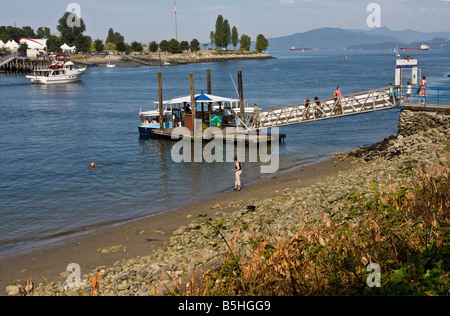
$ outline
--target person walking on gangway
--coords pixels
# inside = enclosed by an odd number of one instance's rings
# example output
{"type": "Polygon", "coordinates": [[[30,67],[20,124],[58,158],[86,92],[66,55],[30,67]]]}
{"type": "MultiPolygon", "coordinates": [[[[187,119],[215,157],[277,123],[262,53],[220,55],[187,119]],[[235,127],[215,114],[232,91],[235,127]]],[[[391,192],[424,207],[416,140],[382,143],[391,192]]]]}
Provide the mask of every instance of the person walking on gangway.
{"type": "Polygon", "coordinates": [[[342,105],[342,97],[341,99],[342,94],[340,90],[340,86],[339,85],[333,95],[335,102],[335,113],[336,115],[343,114],[342,105]]]}

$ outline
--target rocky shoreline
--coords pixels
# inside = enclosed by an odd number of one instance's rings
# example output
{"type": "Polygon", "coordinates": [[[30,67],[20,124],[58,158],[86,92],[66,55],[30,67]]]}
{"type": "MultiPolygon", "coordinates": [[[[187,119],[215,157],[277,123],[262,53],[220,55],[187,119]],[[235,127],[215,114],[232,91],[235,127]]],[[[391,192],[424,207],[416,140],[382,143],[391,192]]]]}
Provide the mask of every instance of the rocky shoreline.
{"type": "MultiPolygon", "coordinates": [[[[403,110],[400,119],[398,136],[389,138],[372,146],[358,148],[347,153],[336,154],[332,158],[336,164],[343,162],[350,164],[351,168],[326,181],[305,187],[294,186],[283,188],[277,197],[262,200],[240,201],[211,205],[215,211],[214,220],[220,220],[227,227],[223,231],[225,239],[230,241],[235,238],[238,227],[242,229],[239,234],[240,244],[255,238],[263,238],[268,230],[276,238],[284,238],[293,234],[291,229],[295,227],[304,219],[320,219],[323,211],[336,213],[343,204],[348,193],[353,191],[371,193],[370,185],[375,181],[380,184],[401,184],[404,179],[399,173],[407,161],[414,161],[418,164],[449,166],[449,160],[450,116],[424,112],[412,112],[403,110]],[[221,211],[232,206],[238,210],[231,213],[221,211]],[[256,209],[247,207],[250,202],[256,209]]],[[[171,287],[181,278],[188,280],[195,271],[202,272],[217,266],[225,249],[220,239],[216,239],[211,236],[212,228],[199,218],[191,218],[191,223],[174,231],[172,236],[166,244],[151,255],[117,261],[113,266],[100,266],[76,282],[67,282],[70,272],[61,272],[61,282],[40,282],[28,295],[40,296],[79,295],[89,295],[93,293],[105,296],[136,296],[159,295],[166,289],[171,287]]],[[[25,288],[20,286],[10,286],[6,289],[9,295],[18,295],[25,288]]],[[[109,249],[99,249],[99,251],[123,251],[121,246],[109,249]]],[[[241,248],[243,254],[249,254],[250,249],[241,248]]]]}
{"type": "Polygon", "coordinates": [[[148,56],[142,55],[112,55],[107,58],[105,57],[92,57],[74,58],[73,62],[77,64],[90,66],[103,67],[110,62],[118,67],[157,66],[171,66],[187,64],[236,61],[245,60],[263,60],[274,59],[276,58],[264,53],[215,53],[200,53],[194,54],[153,54],[148,56]]]}

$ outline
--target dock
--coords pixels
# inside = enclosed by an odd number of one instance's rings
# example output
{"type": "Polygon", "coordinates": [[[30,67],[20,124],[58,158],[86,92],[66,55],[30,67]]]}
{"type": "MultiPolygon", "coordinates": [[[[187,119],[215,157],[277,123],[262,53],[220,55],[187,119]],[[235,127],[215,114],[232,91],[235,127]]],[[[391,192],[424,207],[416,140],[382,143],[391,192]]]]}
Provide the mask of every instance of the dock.
{"type": "MultiPolygon", "coordinates": [[[[259,132],[254,132],[250,133],[246,131],[241,133],[231,134],[224,133],[220,140],[225,143],[228,142],[240,143],[253,144],[262,142],[266,143],[276,139],[273,137],[278,137],[280,143],[284,143],[286,138],[286,134],[280,133],[276,136],[272,136],[270,133],[264,134],[259,134],[259,132]]],[[[172,138],[173,128],[168,129],[154,130],[152,137],[167,139],[180,140],[184,137],[180,135],[174,139],[172,138]]],[[[204,135],[202,135],[202,141],[206,142],[207,141],[215,140],[214,134],[212,137],[207,137],[204,135]]],[[[194,142],[195,138],[191,132],[189,138],[194,142]]]]}
{"type": "Polygon", "coordinates": [[[16,55],[10,55],[0,60],[0,73],[13,74],[32,74],[34,69],[37,67],[45,67],[51,65],[51,61],[49,59],[41,58],[35,58],[19,57],[16,55]]]}
{"type": "Polygon", "coordinates": [[[418,104],[403,104],[401,107],[406,110],[412,111],[415,112],[432,112],[441,114],[450,115],[450,105],[427,104],[426,106],[418,104]]]}

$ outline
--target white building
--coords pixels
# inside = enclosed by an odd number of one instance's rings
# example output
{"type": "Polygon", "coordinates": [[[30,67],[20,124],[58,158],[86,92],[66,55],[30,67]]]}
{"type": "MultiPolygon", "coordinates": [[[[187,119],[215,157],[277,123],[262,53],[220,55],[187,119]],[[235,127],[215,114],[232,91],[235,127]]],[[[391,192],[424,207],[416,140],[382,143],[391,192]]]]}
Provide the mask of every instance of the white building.
{"type": "Polygon", "coordinates": [[[28,45],[28,49],[32,49],[43,50],[48,46],[46,45],[47,39],[36,39],[20,38],[19,43],[22,44],[26,44],[28,45]]]}

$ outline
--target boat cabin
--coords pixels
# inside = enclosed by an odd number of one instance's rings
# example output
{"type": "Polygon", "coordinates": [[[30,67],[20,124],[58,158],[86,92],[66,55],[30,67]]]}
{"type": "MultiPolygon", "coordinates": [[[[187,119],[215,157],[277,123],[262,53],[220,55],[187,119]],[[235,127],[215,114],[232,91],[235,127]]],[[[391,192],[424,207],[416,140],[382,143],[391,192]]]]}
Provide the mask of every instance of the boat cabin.
{"type": "Polygon", "coordinates": [[[74,63],[72,62],[60,63],[59,62],[47,67],[36,67],[33,72],[34,77],[35,76],[48,77],[66,75],[69,71],[73,71],[74,69],[74,63]]]}
{"type": "MultiPolygon", "coordinates": [[[[240,114],[240,103],[239,99],[235,99],[207,94],[202,91],[201,94],[195,95],[195,118],[202,121],[202,124],[206,127],[221,127],[233,125],[235,117],[240,114]]],[[[177,98],[168,102],[182,109],[182,126],[186,127],[193,132],[193,119],[194,112],[191,103],[191,96],[185,96],[187,97],[177,98]]],[[[248,102],[244,99],[244,108],[246,113],[251,112],[248,106],[248,102]]]]}
{"type": "MultiPolygon", "coordinates": [[[[178,127],[187,127],[192,133],[194,130],[194,114],[196,119],[201,120],[203,128],[212,127],[216,127],[221,128],[229,126],[235,126],[241,122],[236,119],[240,113],[240,103],[239,99],[234,99],[206,94],[202,93],[195,96],[195,112],[192,106],[191,96],[182,97],[163,102],[163,129],[170,132],[170,129],[178,127]]],[[[152,135],[154,130],[161,128],[160,121],[159,110],[154,110],[140,113],[141,123],[139,127],[140,135],[152,135]]],[[[244,99],[244,120],[248,122],[248,118],[253,114],[253,109],[248,107],[248,102],[244,99]]],[[[155,102],[157,109],[158,107],[158,102],[155,102]]]]}

